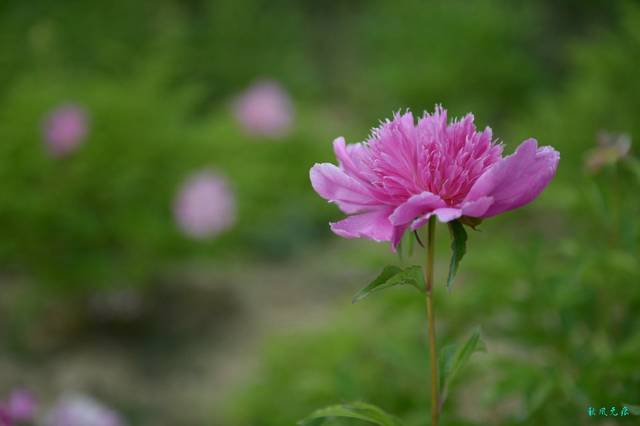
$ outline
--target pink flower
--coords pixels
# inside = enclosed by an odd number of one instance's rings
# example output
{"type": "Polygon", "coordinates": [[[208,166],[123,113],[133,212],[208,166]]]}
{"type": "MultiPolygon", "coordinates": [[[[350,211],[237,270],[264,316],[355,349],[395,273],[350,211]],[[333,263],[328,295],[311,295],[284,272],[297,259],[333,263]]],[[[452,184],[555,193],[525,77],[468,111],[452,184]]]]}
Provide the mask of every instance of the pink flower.
{"type": "Polygon", "coordinates": [[[68,395],[63,397],[46,417],[44,424],[47,426],[123,426],[124,423],[118,413],[90,397],[83,395],[68,395]]]}
{"type": "Polygon", "coordinates": [[[555,174],[560,154],[551,147],[538,147],[536,139],[526,139],[511,156],[502,157],[502,145],[492,141],[492,131],[488,127],[480,132],[476,131],[471,113],[460,120],[447,124],[447,111],[437,106],[434,114],[426,114],[415,123],[412,113],[398,114],[375,130],[367,142],[347,146],[343,137],[334,140],[333,147],[340,166],[327,163],[314,165],[309,173],[313,187],[320,196],[337,205],[349,217],[330,226],[334,233],[346,238],[362,237],[378,241],[391,241],[394,250],[407,229],[415,230],[424,225],[433,214],[443,223],[464,217],[485,218],[526,205],[539,195],[555,174]]]}
{"type": "Polygon", "coordinates": [[[174,215],[179,226],[186,235],[196,238],[212,237],[231,227],[235,221],[235,199],[225,179],[214,171],[201,171],[188,178],[180,191],[174,204],[174,215]]]}
{"type": "Polygon", "coordinates": [[[11,426],[17,423],[29,422],[34,419],[36,407],[36,401],[34,396],[28,391],[21,389],[17,389],[12,391],[8,399],[4,402],[0,400],[0,426],[11,426]]]}
{"type": "Polygon", "coordinates": [[[88,131],[88,117],[85,109],[77,105],[71,104],[67,104],[59,107],[52,111],[46,118],[43,128],[43,135],[45,144],[50,153],[55,156],[62,156],[70,153],[76,149],[84,140],[88,131]]]}
{"type": "Polygon", "coordinates": [[[252,135],[272,137],[280,137],[286,135],[290,129],[293,119],[293,108],[289,96],[277,82],[268,80],[262,80],[249,87],[233,104],[234,117],[246,132],[252,135]]]}
{"type": "Polygon", "coordinates": [[[37,405],[35,398],[29,391],[22,389],[19,389],[12,391],[7,402],[6,409],[11,419],[15,422],[26,422],[30,421],[34,418],[37,405]]]}
{"type": "Polygon", "coordinates": [[[591,172],[597,172],[605,166],[614,164],[629,155],[631,144],[631,137],[627,134],[615,134],[603,131],[600,131],[597,136],[597,147],[589,151],[585,163],[586,168],[591,172]]]}
{"type": "Polygon", "coordinates": [[[12,420],[8,410],[4,405],[0,404],[0,426],[12,426],[12,420]]]}

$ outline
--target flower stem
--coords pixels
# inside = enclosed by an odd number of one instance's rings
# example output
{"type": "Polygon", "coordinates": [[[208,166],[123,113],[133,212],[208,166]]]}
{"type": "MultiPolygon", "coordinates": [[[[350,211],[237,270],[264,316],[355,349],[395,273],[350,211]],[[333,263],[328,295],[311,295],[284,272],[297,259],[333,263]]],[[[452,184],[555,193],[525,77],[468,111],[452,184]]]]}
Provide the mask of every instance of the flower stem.
{"type": "Polygon", "coordinates": [[[424,271],[426,298],[430,360],[431,376],[431,426],[437,426],[439,413],[438,392],[438,382],[437,359],[435,325],[435,321],[432,298],[433,280],[433,265],[434,253],[435,231],[435,215],[429,219],[428,226],[428,238],[424,271]]]}

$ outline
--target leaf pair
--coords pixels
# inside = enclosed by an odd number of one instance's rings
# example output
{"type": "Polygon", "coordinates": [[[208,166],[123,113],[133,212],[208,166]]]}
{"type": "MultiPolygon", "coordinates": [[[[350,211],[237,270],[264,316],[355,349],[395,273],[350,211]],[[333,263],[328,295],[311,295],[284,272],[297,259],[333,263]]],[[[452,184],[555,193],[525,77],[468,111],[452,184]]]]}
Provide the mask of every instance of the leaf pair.
{"type": "Polygon", "coordinates": [[[301,426],[317,426],[321,425],[329,418],[339,417],[340,418],[349,418],[362,420],[380,426],[403,426],[399,419],[385,412],[385,411],[374,405],[362,402],[354,402],[352,403],[335,405],[317,410],[297,424],[301,426]]]}
{"type": "MultiPolygon", "coordinates": [[[[424,278],[421,266],[410,266],[403,269],[397,266],[390,265],[385,267],[381,273],[367,286],[355,294],[352,301],[355,303],[374,292],[400,285],[409,285],[415,288],[420,292],[424,292],[424,278]]],[[[451,247],[452,253],[447,282],[447,288],[450,290],[457,272],[459,264],[466,251],[467,234],[462,223],[457,220],[448,223],[449,228],[452,240],[451,247]]]]}

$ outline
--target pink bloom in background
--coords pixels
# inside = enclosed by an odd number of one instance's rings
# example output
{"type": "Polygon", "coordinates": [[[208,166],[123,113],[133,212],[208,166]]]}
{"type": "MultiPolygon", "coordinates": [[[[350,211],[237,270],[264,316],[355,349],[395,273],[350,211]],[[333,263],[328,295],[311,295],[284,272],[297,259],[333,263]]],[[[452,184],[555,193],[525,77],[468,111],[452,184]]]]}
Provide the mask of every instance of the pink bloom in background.
{"type": "Polygon", "coordinates": [[[236,212],[235,199],[225,178],[215,172],[206,170],[199,172],[188,178],[179,192],[174,205],[174,215],[179,226],[186,235],[195,238],[203,238],[212,237],[231,227],[235,221],[236,212]]]}
{"type": "Polygon", "coordinates": [[[0,404],[0,426],[12,426],[12,421],[7,408],[4,405],[0,404]]]}
{"type": "Polygon", "coordinates": [[[236,99],[233,105],[233,110],[235,118],[245,131],[250,134],[271,137],[281,137],[287,134],[291,127],[293,119],[293,108],[292,103],[287,93],[276,81],[263,80],[255,83],[236,99]]]}
{"type": "Polygon", "coordinates": [[[84,395],[67,395],[62,398],[45,418],[44,425],[47,426],[124,426],[124,422],[118,413],[92,398],[84,395]]]}
{"type": "Polygon", "coordinates": [[[9,426],[30,422],[34,419],[37,404],[34,395],[23,389],[13,390],[6,401],[0,401],[0,426],[9,426]]]}
{"type": "Polygon", "coordinates": [[[339,166],[328,163],[314,165],[309,173],[313,187],[320,196],[331,202],[335,202],[342,211],[350,215],[344,220],[331,224],[332,231],[345,238],[366,238],[378,241],[391,241],[394,250],[407,229],[415,230],[424,225],[433,214],[443,223],[463,217],[486,218],[523,206],[537,197],[547,185],[555,174],[560,154],[551,147],[538,147],[536,139],[526,139],[511,156],[502,157],[503,146],[492,140],[492,131],[488,127],[480,132],[476,131],[473,115],[469,114],[460,120],[447,124],[447,111],[437,106],[434,114],[426,114],[415,123],[412,113],[398,114],[375,130],[367,142],[347,145],[342,137],[335,140],[333,145],[339,166]]]}
{"type": "Polygon", "coordinates": [[[604,131],[600,131],[597,136],[597,147],[589,151],[585,163],[586,167],[591,172],[597,172],[605,166],[614,164],[629,155],[631,144],[631,137],[627,134],[617,134],[604,131]]]}
{"type": "Polygon", "coordinates": [[[27,422],[34,419],[37,406],[36,400],[33,394],[26,390],[22,389],[17,389],[11,393],[6,404],[6,411],[13,422],[27,422]]]}
{"type": "Polygon", "coordinates": [[[45,121],[43,129],[43,135],[45,144],[50,153],[55,156],[62,156],[74,151],[84,140],[88,131],[88,116],[85,109],[75,104],[67,104],[58,107],[48,114],[45,121]]]}

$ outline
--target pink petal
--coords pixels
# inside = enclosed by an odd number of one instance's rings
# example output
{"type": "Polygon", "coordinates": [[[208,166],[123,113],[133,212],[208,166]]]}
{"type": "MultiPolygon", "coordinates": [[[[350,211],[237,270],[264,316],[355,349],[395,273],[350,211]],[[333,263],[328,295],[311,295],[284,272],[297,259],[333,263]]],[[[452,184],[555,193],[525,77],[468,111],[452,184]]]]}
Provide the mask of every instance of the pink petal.
{"type": "Polygon", "coordinates": [[[445,223],[457,219],[462,216],[462,210],[455,208],[444,207],[446,208],[441,208],[437,209],[433,212],[436,216],[440,222],[445,223]]]}
{"type": "Polygon", "coordinates": [[[338,235],[347,238],[357,238],[362,237],[377,241],[388,241],[392,239],[393,227],[389,220],[390,209],[382,209],[374,211],[350,216],[345,219],[335,223],[330,224],[332,231],[338,235]]]}
{"type": "Polygon", "coordinates": [[[408,224],[403,224],[405,225],[394,226],[391,238],[392,250],[394,252],[396,252],[396,250],[400,243],[403,235],[408,227],[408,224]]]}
{"type": "Polygon", "coordinates": [[[397,207],[389,218],[392,224],[397,226],[407,224],[426,213],[434,210],[438,208],[445,207],[446,203],[438,196],[429,192],[423,192],[409,198],[406,202],[397,207]]]}
{"type": "MultiPolygon", "coordinates": [[[[333,145],[335,155],[338,160],[340,165],[347,173],[357,176],[358,174],[358,168],[351,156],[347,148],[346,143],[344,137],[339,137],[334,140],[333,145]]],[[[352,148],[359,146],[356,144],[352,144],[352,148]]]]}
{"type": "Polygon", "coordinates": [[[376,204],[375,200],[371,196],[366,188],[359,182],[334,165],[329,163],[324,163],[320,164],[315,164],[310,171],[310,177],[313,188],[320,196],[331,202],[335,202],[344,213],[355,213],[363,211],[368,207],[376,204]]]}
{"type": "MultiPolygon", "coordinates": [[[[514,154],[504,158],[487,170],[475,183],[465,198],[465,202],[478,201],[483,197],[493,197],[493,202],[487,210],[476,217],[490,217],[506,211],[514,209],[529,203],[539,195],[555,174],[559,160],[559,153],[551,147],[545,147],[537,148],[537,141],[533,139],[528,139],[519,146],[514,154]]],[[[479,208],[474,213],[478,214],[479,208]]]]}
{"type": "Polygon", "coordinates": [[[436,215],[436,216],[440,222],[445,223],[449,222],[453,220],[457,219],[462,216],[462,210],[455,208],[444,207],[425,214],[413,221],[411,225],[411,230],[416,230],[426,224],[429,219],[432,215],[436,215]]]}
{"type": "Polygon", "coordinates": [[[466,216],[477,217],[481,217],[489,208],[493,203],[493,198],[486,196],[478,199],[474,201],[467,201],[462,204],[462,214],[466,216]]]}

